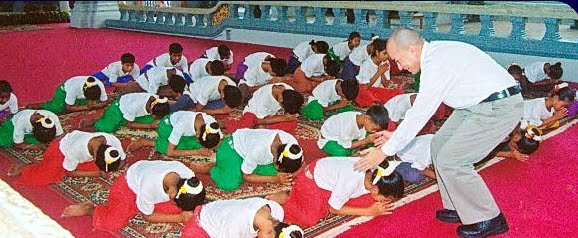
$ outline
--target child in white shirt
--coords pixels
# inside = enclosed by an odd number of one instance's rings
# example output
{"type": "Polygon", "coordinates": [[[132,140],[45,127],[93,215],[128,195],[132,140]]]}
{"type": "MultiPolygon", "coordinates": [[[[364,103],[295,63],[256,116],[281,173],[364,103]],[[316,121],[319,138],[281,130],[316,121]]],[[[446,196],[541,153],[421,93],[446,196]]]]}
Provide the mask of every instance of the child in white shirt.
{"type": "Polygon", "coordinates": [[[432,162],[431,157],[431,144],[434,134],[428,134],[415,137],[407,146],[396,154],[396,159],[400,160],[401,164],[394,170],[401,175],[405,181],[411,184],[417,184],[427,178],[436,178],[435,172],[431,169],[429,167],[432,162]]]}
{"type": "Polygon", "coordinates": [[[539,98],[527,100],[524,101],[524,113],[521,121],[520,128],[523,129],[531,125],[541,128],[557,127],[558,121],[567,116],[567,106],[571,105],[575,98],[575,92],[564,83],[565,86],[559,88],[552,96],[545,98],[539,98]]]}
{"type": "Polygon", "coordinates": [[[225,67],[222,61],[216,60],[212,60],[204,58],[199,58],[191,63],[190,68],[189,74],[193,82],[197,81],[196,80],[205,76],[219,76],[224,75],[225,67]]]}
{"type": "Polygon", "coordinates": [[[53,112],[42,110],[32,110],[26,109],[18,112],[10,119],[1,124],[0,125],[0,147],[8,147],[14,145],[15,148],[24,149],[43,149],[45,144],[47,144],[52,141],[55,137],[64,133],[58,117],[53,112]]]}
{"type": "Polygon", "coordinates": [[[306,41],[299,44],[293,49],[292,54],[288,60],[287,73],[292,74],[297,68],[301,66],[301,63],[311,55],[314,54],[327,54],[329,49],[328,43],[324,41],[316,41],[312,40],[310,41],[306,41]]]}
{"type": "Polygon", "coordinates": [[[225,67],[225,71],[226,71],[230,68],[233,63],[233,52],[225,45],[223,44],[216,47],[208,48],[205,52],[200,58],[206,58],[212,60],[217,60],[222,61],[225,67]]]}
{"type": "Polygon", "coordinates": [[[330,117],[325,121],[320,130],[320,135],[317,143],[318,147],[324,151],[330,156],[349,156],[355,153],[357,150],[373,143],[379,137],[373,133],[387,129],[388,120],[388,114],[386,109],[380,106],[376,105],[369,108],[366,114],[359,112],[352,111],[348,112],[344,112],[330,117]]]}
{"type": "Polygon", "coordinates": [[[310,93],[317,85],[325,80],[334,79],[339,73],[340,69],[339,64],[331,59],[331,57],[325,54],[313,54],[303,61],[300,67],[298,67],[295,71],[292,79],[282,80],[286,83],[293,87],[297,91],[301,93],[310,93]]]}
{"type": "Polygon", "coordinates": [[[394,210],[391,202],[402,197],[404,190],[403,178],[393,169],[400,163],[396,161],[384,161],[376,170],[358,171],[354,170],[354,163],[360,159],[359,157],[325,157],[310,164],[299,173],[290,192],[282,192],[266,197],[282,204],[285,214],[284,222],[295,224],[305,228],[313,226],[329,214],[363,216],[375,216],[389,214],[394,210]]]}
{"type": "Polygon", "coordinates": [[[67,207],[64,211],[62,216],[66,218],[80,216],[92,216],[92,225],[95,229],[110,232],[116,232],[128,224],[130,218],[140,213],[145,221],[153,223],[185,223],[190,220],[197,208],[204,203],[206,192],[203,184],[187,166],[177,161],[138,161],[128,168],[125,175],[118,178],[110,188],[107,204],[96,205],[89,201],[67,207]]]}
{"type": "Polygon", "coordinates": [[[243,101],[241,92],[234,82],[228,76],[206,76],[197,80],[192,84],[190,86],[190,92],[180,97],[178,101],[175,104],[171,105],[171,112],[174,112],[184,110],[192,110],[206,113],[211,115],[226,114],[231,112],[235,108],[239,107],[243,101]]]}
{"type": "Polygon", "coordinates": [[[121,88],[125,83],[133,81],[140,75],[140,70],[139,66],[135,62],[135,58],[133,54],[129,53],[126,53],[121,56],[120,61],[117,61],[110,64],[102,70],[92,75],[94,77],[98,79],[103,82],[105,86],[111,87],[112,86],[116,89],[121,88]]]}
{"type": "Polygon", "coordinates": [[[170,98],[178,98],[187,90],[187,83],[183,77],[183,72],[173,67],[155,67],[140,75],[132,85],[123,87],[123,90],[119,93],[122,95],[132,92],[146,92],[170,98]],[[136,84],[136,87],[133,85],[136,84]]]}
{"type": "Polygon", "coordinates": [[[17,184],[36,186],[45,186],[52,183],[60,182],[65,176],[74,177],[99,177],[104,173],[114,172],[122,168],[121,161],[125,160],[126,156],[123,150],[120,140],[113,135],[104,133],[92,133],[75,130],[67,134],[59,141],[55,141],[51,143],[44,153],[42,161],[36,163],[31,165],[17,165],[10,168],[9,173],[10,176],[21,175],[16,181],[17,184]]]}
{"type": "Polygon", "coordinates": [[[17,98],[13,92],[11,85],[6,81],[4,80],[0,80],[0,124],[9,119],[10,117],[18,112],[18,103],[17,98]]]}
{"type": "Polygon", "coordinates": [[[524,73],[527,79],[532,83],[544,81],[548,79],[553,80],[559,80],[563,74],[563,70],[560,62],[553,64],[546,62],[536,62],[529,65],[525,66],[524,73]]]}
{"type": "Polygon", "coordinates": [[[329,49],[328,54],[333,60],[337,62],[341,65],[349,55],[351,52],[353,50],[360,45],[361,38],[359,32],[351,32],[347,40],[339,43],[335,45],[329,49]]]}
{"type": "MultiPolygon", "coordinates": [[[[50,111],[56,114],[61,114],[67,112],[75,112],[80,111],[93,110],[105,107],[108,103],[108,97],[103,83],[91,76],[77,76],[69,79],[56,89],[53,99],[41,105],[41,108],[45,110],[50,111]]],[[[38,106],[34,105],[28,108],[35,108],[38,106]]]]}
{"type": "Polygon", "coordinates": [[[174,67],[183,72],[183,76],[185,80],[189,83],[193,82],[188,74],[189,71],[187,58],[183,54],[183,48],[180,44],[176,43],[169,44],[169,53],[165,53],[155,58],[149,62],[141,69],[140,74],[143,74],[152,68],[157,67],[174,67]]]}
{"type": "Polygon", "coordinates": [[[374,40],[380,38],[372,33],[370,43],[366,45],[359,46],[353,49],[344,63],[343,69],[339,75],[339,78],[346,80],[355,80],[355,77],[359,74],[360,68],[362,64],[365,60],[370,59],[371,55],[374,50],[374,47],[372,43],[374,40]]]}
{"type": "Polygon", "coordinates": [[[256,90],[270,82],[280,81],[285,74],[287,63],[282,59],[277,58],[273,55],[265,52],[258,52],[249,55],[245,58],[244,62],[238,65],[236,78],[244,99],[249,100],[252,95],[256,90]]]}
{"type": "Polygon", "coordinates": [[[292,238],[303,238],[304,232],[300,227],[283,223],[284,212],[281,206],[276,202],[262,198],[256,197],[251,198],[230,200],[219,200],[205,204],[196,209],[195,215],[186,223],[181,233],[181,237],[200,238],[209,237],[213,238],[220,237],[251,238],[257,237],[292,238]]]}
{"type": "Polygon", "coordinates": [[[351,80],[344,81],[339,79],[335,79],[331,80],[327,80],[319,84],[312,92],[312,96],[309,97],[308,102],[301,111],[301,114],[305,117],[311,120],[319,120],[325,117],[326,113],[334,111],[338,113],[354,110],[353,103],[358,95],[359,85],[357,81],[351,80]]]}
{"type": "Polygon", "coordinates": [[[230,127],[233,131],[240,128],[252,128],[256,126],[266,127],[270,129],[280,129],[292,134],[297,127],[296,115],[300,112],[304,102],[303,96],[297,92],[290,86],[284,83],[275,83],[264,86],[257,90],[249,101],[243,112],[241,119],[237,123],[233,123],[230,127]],[[283,108],[284,115],[278,115],[283,108]]]}

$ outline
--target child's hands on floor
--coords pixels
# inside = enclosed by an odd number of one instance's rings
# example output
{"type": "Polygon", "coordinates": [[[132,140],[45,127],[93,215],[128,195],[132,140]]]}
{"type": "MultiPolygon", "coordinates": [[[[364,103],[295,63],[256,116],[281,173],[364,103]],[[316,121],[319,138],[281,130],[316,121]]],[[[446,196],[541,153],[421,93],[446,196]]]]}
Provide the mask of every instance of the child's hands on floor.
{"type": "Polygon", "coordinates": [[[393,204],[392,204],[389,202],[374,202],[369,208],[369,216],[376,216],[381,215],[392,214],[392,213],[394,209],[393,204]]]}
{"type": "Polygon", "coordinates": [[[520,161],[525,162],[526,162],[529,157],[528,155],[522,153],[517,150],[513,150],[512,152],[513,154],[513,158],[520,161]]]}
{"type": "Polygon", "coordinates": [[[293,185],[293,175],[289,173],[287,173],[279,172],[276,176],[278,183],[288,185],[293,185]]]}

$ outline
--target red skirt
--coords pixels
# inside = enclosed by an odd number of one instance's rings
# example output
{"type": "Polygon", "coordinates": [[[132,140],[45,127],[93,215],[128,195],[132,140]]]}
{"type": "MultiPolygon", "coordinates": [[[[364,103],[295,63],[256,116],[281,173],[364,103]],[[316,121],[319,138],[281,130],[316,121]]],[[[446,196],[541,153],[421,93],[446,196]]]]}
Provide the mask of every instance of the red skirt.
{"type": "MultiPolygon", "coordinates": [[[[43,159],[39,162],[26,166],[23,170],[19,178],[14,182],[17,184],[33,186],[45,186],[52,183],[60,182],[66,175],[66,171],[63,167],[64,156],[60,150],[59,145],[59,141],[54,140],[50,143],[43,155],[43,159]]],[[[99,170],[98,166],[92,161],[82,163],[77,166],[77,170],[86,170],[88,171],[99,170]]]]}
{"type": "MultiPolygon", "coordinates": [[[[289,223],[296,224],[304,228],[313,226],[329,214],[329,206],[328,202],[331,195],[331,192],[318,187],[313,178],[307,177],[307,173],[313,175],[317,160],[309,165],[306,170],[302,170],[298,176],[296,177],[295,184],[291,190],[289,197],[283,206],[285,213],[284,222],[289,223]]],[[[374,201],[369,193],[357,198],[350,199],[344,206],[365,207],[369,206],[375,202],[374,201]]]]}
{"type": "Polygon", "coordinates": [[[188,221],[187,222],[181,231],[181,237],[184,238],[209,238],[209,236],[206,232],[200,225],[200,213],[202,209],[202,206],[197,206],[194,211],[194,214],[192,218],[188,221]]]}
{"type": "MultiPolygon", "coordinates": [[[[257,125],[257,121],[258,119],[256,115],[252,113],[246,112],[245,111],[239,121],[235,123],[232,123],[231,129],[230,129],[229,133],[232,133],[238,129],[247,128],[252,128],[257,125]]],[[[298,125],[297,121],[288,121],[286,122],[281,122],[267,125],[268,130],[269,129],[277,129],[282,130],[288,132],[286,133],[294,134],[296,129],[298,125]]]]}
{"type": "Polygon", "coordinates": [[[358,95],[356,99],[356,104],[361,107],[369,107],[375,104],[384,104],[390,99],[405,92],[401,89],[389,89],[377,87],[366,87],[366,85],[360,84],[359,91],[358,95]]]}
{"type": "MultiPolygon", "coordinates": [[[[136,215],[139,211],[136,204],[136,195],[129,187],[126,180],[126,176],[120,176],[113,184],[109,190],[108,203],[100,205],[95,208],[93,214],[93,220],[92,224],[95,229],[112,232],[115,232],[128,224],[129,219],[136,215]]],[[[155,204],[154,212],[169,214],[176,214],[181,213],[181,209],[175,205],[170,201],[162,203],[155,204]]]]}

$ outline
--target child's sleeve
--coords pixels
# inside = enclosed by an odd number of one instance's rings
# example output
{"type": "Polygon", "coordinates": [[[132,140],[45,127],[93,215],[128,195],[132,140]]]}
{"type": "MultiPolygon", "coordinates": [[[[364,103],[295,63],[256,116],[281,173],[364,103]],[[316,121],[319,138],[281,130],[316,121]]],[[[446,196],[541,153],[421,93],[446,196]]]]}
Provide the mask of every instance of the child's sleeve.
{"type": "Polygon", "coordinates": [[[359,180],[352,179],[348,176],[340,176],[337,182],[337,186],[334,188],[328,201],[328,203],[332,208],[336,210],[340,210],[349,200],[351,196],[355,193],[358,188],[359,180]]]}
{"type": "Polygon", "coordinates": [[[252,174],[254,170],[255,170],[257,166],[256,164],[251,162],[249,158],[244,158],[242,163],[241,166],[241,171],[245,174],[252,174]]]}
{"type": "Polygon", "coordinates": [[[108,100],[108,98],[106,90],[104,85],[101,81],[97,81],[97,83],[101,91],[100,100],[102,102],[104,102],[108,100]]]}
{"type": "Polygon", "coordinates": [[[73,93],[66,91],[65,94],[66,94],[65,99],[65,103],[68,105],[74,105],[76,100],[76,95],[73,95],[73,93]]]}
{"type": "Polygon", "coordinates": [[[16,144],[20,144],[24,142],[24,135],[21,123],[17,121],[14,121],[13,141],[16,144]]]}
{"type": "Polygon", "coordinates": [[[183,134],[183,133],[181,128],[177,126],[173,126],[173,129],[168,139],[169,142],[174,145],[178,145],[181,138],[183,134]]]}
{"type": "Polygon", "coordinates": [[[74,159],[72,159],[68,156],[67,155],[64,159],[64,160],[62,165],[65,170],[70,172],[75,171],[78,165],[78,160],[74,159]]]}
{"type": "Polygon", "coordinates": [[[134,78],[132,79],[135,80],[140,76],[140,68],[135,62],[133,70],[130,75],[134,78]]]}
{"type": "Polygon", "coordinates": [[[18,111],[18,103],[17,98],[16,96],[12,94],[12,97],[10,101],[9,108],[12,114],[16,114],[18,111]]]}

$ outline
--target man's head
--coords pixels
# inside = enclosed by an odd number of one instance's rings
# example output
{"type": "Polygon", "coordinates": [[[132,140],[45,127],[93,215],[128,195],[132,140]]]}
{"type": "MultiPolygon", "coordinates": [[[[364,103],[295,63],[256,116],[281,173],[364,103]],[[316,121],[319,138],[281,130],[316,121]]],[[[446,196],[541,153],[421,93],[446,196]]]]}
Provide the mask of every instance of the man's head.
{"type": "Polygon", "coordinates": [[[397,64],[400,70],[406,70],[414,74],[420,71],[421,57],[422,48],[425,41],[421,35],[417,31],[407,28],[401,28],[394,31],[390,37],[387,43],[387,52],[390,58],[394,60],[397,64]]]}

